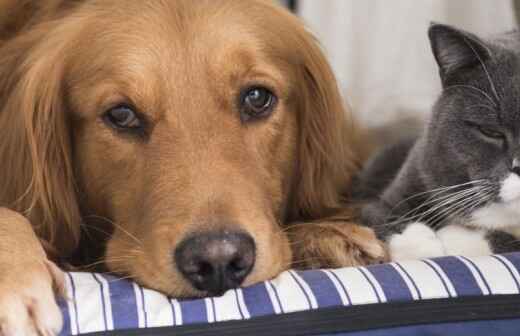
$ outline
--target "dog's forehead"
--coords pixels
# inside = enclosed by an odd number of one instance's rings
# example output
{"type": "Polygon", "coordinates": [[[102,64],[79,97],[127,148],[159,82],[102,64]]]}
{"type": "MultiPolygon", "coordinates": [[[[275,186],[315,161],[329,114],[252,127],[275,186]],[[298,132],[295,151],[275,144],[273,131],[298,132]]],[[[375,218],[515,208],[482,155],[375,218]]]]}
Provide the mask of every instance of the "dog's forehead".
{"type": "MultiPolygon", "coordinates": [[[[273,36],[270,30],[263,30],[243,13],[243,7],[233,5],[222,6],[231,2],[218,0],[203,7],[203,1],[170,1],[130,2],[127,10],[103,15],[102,22],[89,29],[89,36],[83,40],[79,59],[73,68],[76,74],[70,76],[82,105],[90,104],[88,111],[100,111],[124,97],[147,111],[198,111],[205,108],[200,104],[213,104],[221,98],[236,96],[241,87],[253,84],[262,84],[277,88],[282,96],[289,91],[287,81],[290,61],[285,57],[272,54],[281,48],[272,45],[273,36]],[[92,91],[91,95],[85,95],[85,91],[92,91]],[[189,106],[196,103],[200,106],[189,106]],[[206,99],[211,95],[213,99],[206,99]]],[[[221,104],[230,104],[229,100],[221,104]]]]}

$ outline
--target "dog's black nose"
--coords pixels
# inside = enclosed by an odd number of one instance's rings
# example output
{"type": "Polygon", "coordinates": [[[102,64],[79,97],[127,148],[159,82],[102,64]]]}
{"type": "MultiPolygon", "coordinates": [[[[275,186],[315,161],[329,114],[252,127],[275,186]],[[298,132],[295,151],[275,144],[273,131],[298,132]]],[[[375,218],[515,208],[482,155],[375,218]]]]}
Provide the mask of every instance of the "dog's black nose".
{"type": "Polygon", "coordinates": [[[196,289],[207,292],[210,295],[222,295],[226,290],[240,286],[244,280],[251,271],[255,262],[255,243],[251,236],[243,233],[233,232],[218,232],[199,234],[188,238],[180,243],[175,252],[175,260],[180,271],[185,277],[196,289]]]}

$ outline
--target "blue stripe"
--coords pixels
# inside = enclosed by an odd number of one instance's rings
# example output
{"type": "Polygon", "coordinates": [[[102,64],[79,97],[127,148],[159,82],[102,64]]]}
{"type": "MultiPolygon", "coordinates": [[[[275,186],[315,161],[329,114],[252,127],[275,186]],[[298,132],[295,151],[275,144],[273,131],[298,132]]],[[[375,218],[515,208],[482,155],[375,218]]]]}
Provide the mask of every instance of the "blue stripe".
{"type": "Polygon", "coordinates": [[[520,272],[520,253],[509,253],[507,254],[503,254],[502,256],[511,262],[518,272],[520,272]]]}
{"type": "Polygon", "coordinates": [[[400,275],[395,268],[390,265],[386,264],[376,265],[366,267],[368,270],[374,277],[378,282],[382,288],[385,295],[388,301],[393,301],[412,300],[413,298],[410,290],[400,275]]]}
{"type": "Polygon", "coordinates": [[[359,271],[365,278],[368,282],[372,288],[373,291],[376,296],[378,303],[381,303],[382,301],[380,296],[376,289],[374,284],[373,283],[362,268],[357,268],[359,271]]]}
{"type": "Polygon", "coordinates": [[[245,316],[240,303],[239,297],[238,290],[235,289],[234,291],[235,295],[235,298],[240,315],[242,319],[245,319],[245,316]]]}
{"type": "Polygon", "coordinates": [[[104,298],[103,291],[103,285],[101,281],[97,278],[96,274],[92,274],[92,276],[96,282],[97,282],[100,287],[100,299],[101,299],[103,315],[104,325],[105,330],[108,330],[107,318],[106,305],[104,298]]]}
{"type": "Polygon", "coordinates": [[[494,258],[500,262],[508,271],[511,276],[511,277],[515,283],[517,288],[517,292],[519,292],[520,294],[520,285],[518,281],[514,275],[510,267],[504,261],[499,258],[495,256],[492,257],[494,258]]]}
{"type": "Polygon", "coordinates": [[[482,280],[487,289],[490,294],[492,294],[492,292],[489,285],[480,269],[477,266],[474,262],[469,259],[465,257],[461,256],[460,258],[464,259],[465,260],[473,266],[482,280]]]}
{"type": "Polygon", "coordinates": [[[302,272],[296,272],[307,284],[311,289],[313,293],[320,308],[326,307],[337,306],[341,306],[342,304],[341,298],[336,288],[330,278],[322,271],[306,271],[302,272]]]}
{"type": "Polygon", "coordinates": [[[180,301],[181,310],[183,318],[183,324],[207,323],[207,312],[206,305],[203,299],[197,299],[199,300],[187,301],[180,301]]]}
{"type": "Polygon", "coordinates": [[[412,284],[414,287],[417,293],[418,297],[418,299],[422,299],[422,295],[417,285],[414,280],[407,271],[407,270],[398,263],[395,263],[395,264],[405,275],[412,284]]]}
{"type": "Polygon", "coordinates": [[[70,318],[70,313],[68,309],[66,300],[62,298],[58,298],[58,304],[60,308],[63,318],[63,325],[62,329],[58,335],[63,336],[70,335],[71,331],[70,318]]]}
{"type": "Polygon", "coordinates": [[[77,303],[76,292],[75,284],[72,276],[68,273],[67,274],[71,283],[73,299],[73,303],[75,312],[76,328],[77,331],[80,332],[79,323],[79,319],[77,303]]]}
{"type": "Polygon", "coordinates": [[[138,286],[140,292],[141,298],[142,309],[144,316],[144,327],[148,327],[148,318],[145,303],[146,305],[145,300],[144,291],[142,287],[140,286],[138,286]]]}
{"type": "Polygon", "coordinates": [[[271,315],[275,313],[273,306],[268,294],[267,289],[263,283],[254,286],[242,289],[244,296],[244,301],[247,308],[252,318],[253,317],[271,315]]]}
{"type": "Polygon", "coordinates": [[[424,263],[432,269],[436,274],[442,283],[445,290],[449,297],[452,297],[452,295],[449,290],[447,284],[442,276],[436,268],[429,263],[432,261],[426,260],[422,260],[423,264],[424,263]]]}
{"type": "Polygon", "coordinates": [[[123,329],[138,328],[138,314],[135,293],[131,282],[124,279],[120,280],[114,277],[101,275],[108,281],[111,303],[114,329],[123,329]]]}
{"type": "Polygon", "coordinates": [[[329,274],[330,274],[336,279],[343,291],[347,299],[347,303],[350,305],[352,305],[352,301],[350,296],[346,288],[343,283],[337,275],[332,271],[330,271],[329,274]]]}
{"type": "Polygon", "coordinates": [[[458,296],[465,296],[482,295],[482,292],[471,272],[468,268],[462,261],[455,257],[440,257],[431,259],[440,267],[450,280],[458,296]]]}
{"type": "Polygon", "coordinates": [[[297,278],[292,272],[293,271],[289,271],[290,276],[294,279],[301,291],[304,295],[307,301],[309,309],[312,309],[312,306],[310,298],[307,293],[304,289],[303,286],[297,278]]]}

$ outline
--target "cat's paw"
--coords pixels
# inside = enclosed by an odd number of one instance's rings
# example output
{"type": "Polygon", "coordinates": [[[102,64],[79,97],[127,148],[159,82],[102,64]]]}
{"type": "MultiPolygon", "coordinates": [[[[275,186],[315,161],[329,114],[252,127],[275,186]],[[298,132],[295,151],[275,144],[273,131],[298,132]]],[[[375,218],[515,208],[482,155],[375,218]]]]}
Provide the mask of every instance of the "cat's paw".
{"type": "Polygon", "coordinates": [[[441,241],[445,249],[446,255],[482,256],[493,254],[485,232],[481,230],[466,227],[459,225],[449,225],[436,232],[437,236],[441,241]]]}
{"type": "Polygon", "coordinates": [[[390,257],[392,261],[415,260],[423,258],[436,257],[445,255],[444,247],[441,240],[437,237],[436,232],[426,225],[420,222],[416,222],[408,225],[406,229],[400,234],[395,234],[390,237],[388,241],[388,245],[390,257]]]}

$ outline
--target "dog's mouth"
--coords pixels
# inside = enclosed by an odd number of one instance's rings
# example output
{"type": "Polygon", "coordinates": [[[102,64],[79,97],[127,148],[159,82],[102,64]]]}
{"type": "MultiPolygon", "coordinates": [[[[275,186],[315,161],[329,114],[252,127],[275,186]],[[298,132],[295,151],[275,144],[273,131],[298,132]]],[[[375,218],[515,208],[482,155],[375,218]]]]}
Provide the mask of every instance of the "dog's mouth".
{"type": "Polygon", "coordinates": [[[125,278],[130,278],[147,287],[175,297],[190,298],[212,296],[220,296],[229,290],[250,285],[273,278],[289,267],[292,256],[289,243],[283,232],[275,232],[262,237],[237,229],[195,231],[178,239],[169,236],[167,230],[141,240],[141,244],[137,245],[125,237],[127,235],[115,233],[108,243],[105,258],[106,265],[110,272],[125,278]]]}

